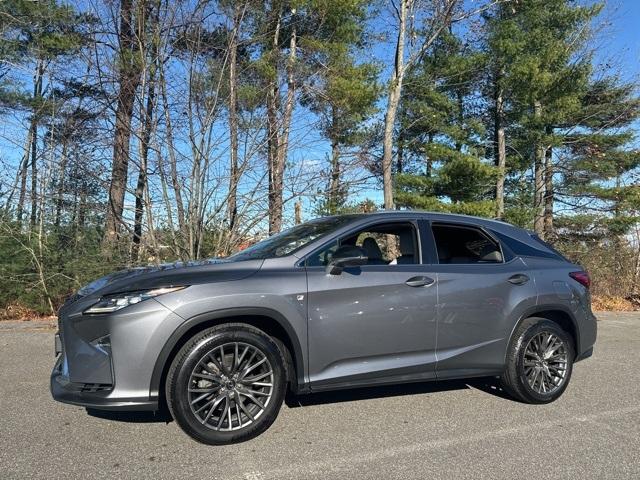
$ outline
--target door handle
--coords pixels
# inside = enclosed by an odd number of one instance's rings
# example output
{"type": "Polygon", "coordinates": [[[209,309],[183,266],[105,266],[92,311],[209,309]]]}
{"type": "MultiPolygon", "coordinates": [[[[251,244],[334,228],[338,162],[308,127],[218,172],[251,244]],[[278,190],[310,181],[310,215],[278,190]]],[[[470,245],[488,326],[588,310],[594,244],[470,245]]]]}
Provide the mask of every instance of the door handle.
{"type": "Polygon", "coordinates": [[[515,274],[508,279],[509,282],[515,285],[522,285],[528,282],[529,281],[529,277],[527,275],[523,274],[515,274]]]}
{"type": "Polygon", "coordinates": [[[409,279],[404,283],[409,286],[414,287],[429,286],[436,282],[433,278],[432,278],[424,276],[416,276],[409,279]]]}

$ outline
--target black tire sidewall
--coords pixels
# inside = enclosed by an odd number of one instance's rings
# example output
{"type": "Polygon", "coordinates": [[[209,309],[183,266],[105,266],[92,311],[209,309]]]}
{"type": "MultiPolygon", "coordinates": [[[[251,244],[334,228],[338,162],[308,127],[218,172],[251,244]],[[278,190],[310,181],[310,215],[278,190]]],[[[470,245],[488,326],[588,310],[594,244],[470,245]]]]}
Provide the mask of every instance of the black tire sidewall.
{"type": "Polygon", "coordinates": [[[567,388],[571,378],[573,366],[574,352],[573,342],[570,336],[561,328],[553,322],[546,320],[540,320],[525,330],[518,340],[516,358],[516,366],[517,379],[522,392],[527,396],[529,401],[533,403],[549,403],[560,397],[567,388]],[[543,332],[551,333],[557,336],[562,340],[566,347],[568,356],[566,377],[560,388],[548,394],[542,394],[535,391],[529,384],[524,372],[524,356],[526,347],[531,339],[543,332]]]}
{"type": "Polygon", "coordinates": [[[171,367],[175,369],[173,373],[171,383],[167,386],[168,394],[171,404],[171,411],[177,423],[190,436],[203,443],[216,445],[234,443],[244,441],[254,437],[265,431],[276,419],[285,395],[286,385],[286,379],[282,354],[275,343],[267,335],[242,328],[223,328],[214,330],[208,334],[196,336],[194,341],[187,343],[180,354],[176,358],[177,362],[171,367]],[[191,410],[188,398],[188,386],[191,373],[201,358],[207,353],[221,345],[230,342],[243,342],[259,348],[266,356],[272,367],[274,375],[274,383],[273,394],[265,410],[256,421],[242,429],[228,432],[214,430],[200,423],[191,410]]]}

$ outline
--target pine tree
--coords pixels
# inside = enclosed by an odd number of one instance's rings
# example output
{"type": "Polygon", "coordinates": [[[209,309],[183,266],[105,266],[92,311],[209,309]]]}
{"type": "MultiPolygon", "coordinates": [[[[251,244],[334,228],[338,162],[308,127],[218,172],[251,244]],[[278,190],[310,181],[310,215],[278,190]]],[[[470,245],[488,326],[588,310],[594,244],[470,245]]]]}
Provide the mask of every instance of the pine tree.
{"type": "Polygon", "coordinates": [[[378,69],[373,63],[357,62],[356,58],[361,54],[365,42],[364,33],[365,11],[367,0],[329,1],[320,12],[325,25],[314,32],[313,36],[305,44],[307,56],[304,60],[310,72],[320,72],[309,76],[310,81],[304,86],[306,94],[302,103],[318,115],[323,134],[329,142],[331,147],[329,163],[328,182],[316,207],[317,214],[330,215],[341,213],[347,208],[348,186],[344,180],[343,171],[345,158],[352,154],[353,148],[361,144],[366,134],[363,123],[376,111],[375,103],[380,91],[377,81],[378,69]]]}
{"type": "MultiPolygon", "coordinates": [[[[489,47],[495,50],[495,57],[501,59],[503,68],[500,83],[505,90],[515,127],[511,129],[511,145],[518,153],[526,166],[533,164],[533,228],[542,237],[552,235],[555,163],[557,159],[556,150],[564,146],[565,132],[581,108],[580,100],[587,89],[591,72],[591,57],[583,52],[584,43],[589,33],[589,24],[601,9],[601,5],[582,6],[566,0],[529,0],[501,7],[498,14],[488,22],[489,47]]],[[[489,50],[489,55],[493,57],[494,51],[489,50]]]]}
{"type": "Polygon", "coordinates": [[[402,163],[397,165],[398,174],[395,179],[397,205],[401,207],[451,211],[489,216],[493,214],[491,196],[495,175],[495,168],[483,160],[484,150],[482,143],[484,131],[475,99],[484,57],[466,45],[450,31],[441,35],[420,63],[410,70],[407,76],[401,111],[400,133],[402,150],[402,163]]]}
{"type": "MultiPolygon", "coordinates": [[[[9,59],[33,71],[32,83],[28,91],[19,82],[0,84],[0,105],[27,113],[29,122],[23,155],[19,165],[16,180],[16,186],[19,190],[16,215],[18,223],[22,222],[27,196],[31,199],[30,226],[34,228],[37,218],[37,203],[39,127],[52,108],[51,103],[46,94],[51,89],[47,82],[46,76],[55,60],[75,54],[87,42],[86,27],[93,20],[90,16],[76,12],[72,7],[53,0],[38,2],[26,0],[8,0],[3,3],[2,27],[0,42],[0,59],[9,59]],[[27,190],[27,180],[30,175],[29,194],[27,190]]],[[[6,204],[11,203],[14,192],[12,191],[6,204]]]]}

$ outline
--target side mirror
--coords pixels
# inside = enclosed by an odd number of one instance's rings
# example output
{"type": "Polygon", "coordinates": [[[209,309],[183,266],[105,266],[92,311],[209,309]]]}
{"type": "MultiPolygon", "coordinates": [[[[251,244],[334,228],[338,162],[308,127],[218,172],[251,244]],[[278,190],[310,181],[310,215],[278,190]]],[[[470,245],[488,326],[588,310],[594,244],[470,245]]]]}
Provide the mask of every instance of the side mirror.
{"type": "Polygon", "coordinates": [[[327,266],[327,273],[333,275],[339,275],[345,267],[353,267],[367,264],[368,260],[365,250],[358,246],[344,245],[339,247],[333,255],[331,260],[327,266]]]}

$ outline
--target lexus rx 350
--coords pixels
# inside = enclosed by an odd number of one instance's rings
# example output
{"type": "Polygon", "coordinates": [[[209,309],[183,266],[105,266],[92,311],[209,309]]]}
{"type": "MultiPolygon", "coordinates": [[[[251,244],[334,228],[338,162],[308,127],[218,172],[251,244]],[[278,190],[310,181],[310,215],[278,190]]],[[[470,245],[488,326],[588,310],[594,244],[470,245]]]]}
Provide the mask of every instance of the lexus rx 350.
{"type": "Polygon", "coordinates": [[[51,376],[51,392],[57,401],[99,409],[124,410],[155,410],[166,404],[179,426],[196,440],[210,444],[225,444],[249,439],[266,430],[274,422],[288,389],[295,394],[383,384],[499,375],[506,390],[516,399],[530,403],[548,403],[558,398],[567,388],[574,363],[591,355],[596,338],[596,320],[590,309],[589,275],[528,231],[500,222],[465,216],[419,212],[382,212],[373,214],[337,216],[313,220],[269,238],[228,258],[134,269],[111,274],[84,287],[61,308],[56,342],[58,357],[51,376]]]}

